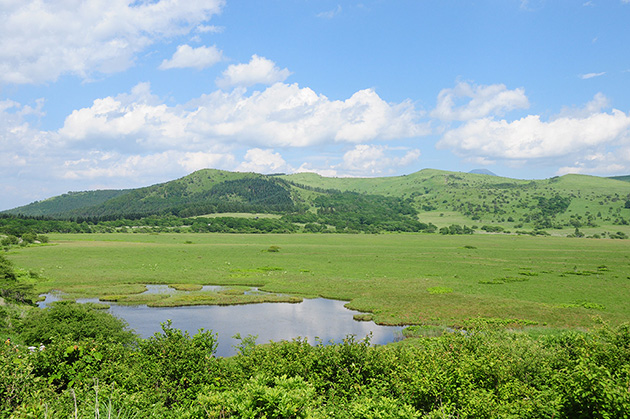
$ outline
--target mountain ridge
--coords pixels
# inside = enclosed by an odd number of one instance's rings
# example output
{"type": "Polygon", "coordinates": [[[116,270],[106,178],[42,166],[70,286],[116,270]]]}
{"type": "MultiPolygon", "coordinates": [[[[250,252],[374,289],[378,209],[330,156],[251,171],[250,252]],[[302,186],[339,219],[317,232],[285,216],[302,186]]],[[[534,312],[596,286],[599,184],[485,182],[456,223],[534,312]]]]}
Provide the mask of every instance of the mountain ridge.
{"type": "Polygon", "coordinates": [[[412,220],[437,224],[452,223],[466,224],[499,223],[514,228],[584,228],[602,224],[623,226],[630,224],[630,184],[626,180],[573,174],[538,180],[515,179],[492,175],[425,169],[409,174],[389,177],[355,178],[325,177],[315,173],[279,174],[267,175],[250,172],[232,172],[215,169],[203,169],[171,181],[133,189],[72,192],[5,211],[0,214],[75,220],[93,220],[135,219],[151,216],[173,215],[179,217],[194,217],[209,214],[234,213],[274,213],[289,217],[295,223],[340,223],[340,212],[351,212],[355,223],[408,223],[412,220]]]}

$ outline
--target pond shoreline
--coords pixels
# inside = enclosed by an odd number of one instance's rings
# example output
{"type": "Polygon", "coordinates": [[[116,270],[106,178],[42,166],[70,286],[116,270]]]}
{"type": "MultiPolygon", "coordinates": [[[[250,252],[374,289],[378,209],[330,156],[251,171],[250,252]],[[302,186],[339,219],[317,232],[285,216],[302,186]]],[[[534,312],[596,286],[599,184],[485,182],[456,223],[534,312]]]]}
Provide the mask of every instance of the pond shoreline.
{"type": "MultiPolygon", "coordinates": [[[[130,329],[134,330],[141,338],[148,338],[161,330],[161,323],[171,320],[174,327],[184,330],[193,336],[199,329],[210,330],[218,334],[218,343],[217,356],[234,356],[237,352],[236,347],[241,341],[234,336],[256,336],[256,343],[263,343],[301,338],[312,344],[338,343],[351,334],[359,339],[368,338],[372,344],[381,345],[402,339],[402,327],[378,325],[372,321],[358,321],[353,318],[359,312],[346,308],[344,301],[321,298],[313,298],[294,303],[286,302],[265,302],[245,304],[215,305],[190,305],[174,307],[151,307],[144,303],[130,304],[122,304],[108,301],[109,307],[104,309],[127,322],[130,329]]],[[[61,300],[61,296],[48,293],[40,308],[55,301],[61,300]]],[[[101,300],[94,298],[78,298],[77,303],[102,304],[101,300]]],[[[149,293],[158,293],[169,286],[149,285],[149,293]]],[[[189,291],[178,291],[184,293],[189,291]]]]}

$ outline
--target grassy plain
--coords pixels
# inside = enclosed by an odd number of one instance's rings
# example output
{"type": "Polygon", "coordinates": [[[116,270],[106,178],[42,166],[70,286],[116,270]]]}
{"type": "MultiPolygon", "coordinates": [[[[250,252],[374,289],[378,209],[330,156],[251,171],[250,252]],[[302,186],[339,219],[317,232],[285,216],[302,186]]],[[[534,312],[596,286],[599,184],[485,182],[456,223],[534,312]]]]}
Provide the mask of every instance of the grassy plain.
{"type": "Polygon", "coordinates": [[[318,296],[349,301],[348,307],[373,313],[374,321],[385,324],[468,325],[475,322],[489,322],[507,326],[592,327],[599,317],[615,325],[630,320],[630,246],[626,240],[490,235],[445,236],[432,234],[334,235],[316,234],[264,235],[210,234],[174,234],[50,234],[51,245],[23,248],[10,251],[8,256],[18,267],[39,273],[41,278],[36,285],[38,291],[62,290],[72,296],[122,296],[142,293],[145,284],[256,286],[262,290],[308,298],[318,296]],[[277,246],[279,251],[269,252],[270,246],[277,246]]]}

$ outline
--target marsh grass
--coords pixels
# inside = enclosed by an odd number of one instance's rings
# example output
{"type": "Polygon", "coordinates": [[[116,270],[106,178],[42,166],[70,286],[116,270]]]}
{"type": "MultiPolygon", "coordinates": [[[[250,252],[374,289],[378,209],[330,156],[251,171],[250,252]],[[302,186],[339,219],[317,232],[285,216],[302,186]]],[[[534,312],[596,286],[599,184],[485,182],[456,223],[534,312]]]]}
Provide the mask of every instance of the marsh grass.
{"type": "Polygon", "coordinates": [[[242,293],[238,294],[220,293],[201,293],[195,294],[175,295],[147,303],[148,307],[173,307],[184,306],[207,305],[235,305],[246,304],[269,303],[298,303],[302,302],[302,298],[294,296],[271,294],[266,294],[246,295],[242,293]]]}
{"type": "Polygon", "coordinates": [[[448,287],[436,286],[437,287],[433,287],[427,288],[428,293],[433,295],[442,294],[448,294],[453,292],[453,289],[448,287]]]}
{"type": "MultiPolygon", "coordinates": [[[[490,280],[481,280],[480,279],[479,284],[494,285],[500,285],[509,283],[524,282],[529,280],[529,278],[525,277],[518,277],[504,276],[506,277],[492,279],[490,280]]],[[[533,275],[529,274],[525,276],[537,276],[537,274],[533,275]]]]}
{"type": "Polygon", "coordinates": [[[171,284],[168,286],[178,291],[197,291],[201,290],[203,286],[200,284],[171,284]]]}
{"type": "MultiPolygon", "coordinates": [[[[626,303],[630,292],[630,256],[626,242],[621,240],[492,235],[450,236],[419,234],[347,235],[317,235],[155,234],[129,234],[49,235],[55,246],[24,248],[10,251],[7,256],[16,266],[39,275],[33,282],[38,292],[44,293],[57,288],[73,297],[104,297],[135,300],[136,304],[157,303],[164,304],[167,297],[132,297],[146,290],[144,284],[193,285],[217,284],[227,287],[258,287],[267,292],[304,297],[322,297],[348,301],[347,308],[371,313],[376,323],[398,325],[423,324],[452,325],[474,317],[523,319],[554,327],[593,327],[593,310],[582,307],[564,308],[561,304],[589,301],[607,307],[598,313],[607,321],[615,325],[630,319],[630,305],[626,303]],[[453,290],[449,294],[432,294],[426,291],[434,286],[453,290]],[[273,245],[283,248],[279,253],[260,252],[273,245]],[[186,239],[194,240],[194,245],[184,245],[186,239]],[[482,281],[491,281],[498,286],[491,286],[482,281]]],[[[222,302],[246,303],[250,296],[223,296],[222,302]]],[[[209,300],[210,296],[189,298],[196,305],[209,300]]],[[[167,304],[178,305],[174,296],[167,304]]]]}
{"type": "Polygon", "coordinates": [[[89,303],[85,303],[86,306],[92,309],[97,310],[106,310],[110,308],[110,305],[101,303],[87,302],[89,303]]]}
{"type": "MultiPolygon", "coordinates": [[[[230,288],[218,292],[219,294],[226,295],[241,295],[245,294],[245,290],[243,289],[234,288],[230,288]]],[[[259,292],[259,294],[262,294],[262,292],[259,292]]]]}
{"type": "Polygon", "coordinates": [[[580,301],[577,301],[573,303],[560,304],[559,306],[563,308],[584,308],[590,310],[605,310],[605,306],[601,304],[588,301],[584,300],[580,301]]]}
{"type": "Polygon", "coordinates": [[[150,305],[158,301],[169,298],[169,294],[161,294],[156,293],[152,294],[144,294],[122,295],[110,295],[104,296],[99,298],[100,301],[109,302],[114,302],[119,304],[128,305],[150,305]]]}
{"type": "Polygon", "coordinates": [[[109,296],[141,294],[147,290],[146,286],[143,284],[103,284],[99,286],[97,283],[92,282],[87,284],[74,284],[57,289],[64,293],[67,298],[93,298],[109,296]]]}
{"type": "Polygon", "coordinates": [[[462,327],[470,329],[475,328],[490,326],[498,326],[502,328],[510,327],[512,328],[517,327],[530,326],[534,326],[538,325],[538,322],[521,318],[498,318],[478,317],[466,319],[462,322],[462,327]]]}

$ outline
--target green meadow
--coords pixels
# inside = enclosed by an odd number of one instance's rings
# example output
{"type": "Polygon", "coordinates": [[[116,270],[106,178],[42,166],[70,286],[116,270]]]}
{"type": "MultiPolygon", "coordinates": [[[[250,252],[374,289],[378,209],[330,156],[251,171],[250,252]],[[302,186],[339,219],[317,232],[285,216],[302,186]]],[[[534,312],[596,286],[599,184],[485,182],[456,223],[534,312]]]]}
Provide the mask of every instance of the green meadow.
{"type": "Polygon", "coordinates": [[[296,301],[317,296],[348,301],[347,307],[370,313],[376,322],[383,324],[454,326],[470,327],[482,323],[511,327],[590,328],[602,321],[615,325],[630,321],[630,248],[626,240],[520,236],[481,234],[457,236],[429,234],[298,234],[276,235],[202,234],[50,234],[50,244],[12,250],[6,255],[20,269],[30,271],[38,293],[61,290],[70,298],[99,296],[102,300],[160,305],[235,304],[268,301],[296,301]],[[196,290],[201,285],[224,285],[224,292],[191,292],[180,297],[140,297],[147,284],[171,284],[174,288],[196,290]],[[244,295],[249,286],[272,294],[244,295]]]}

